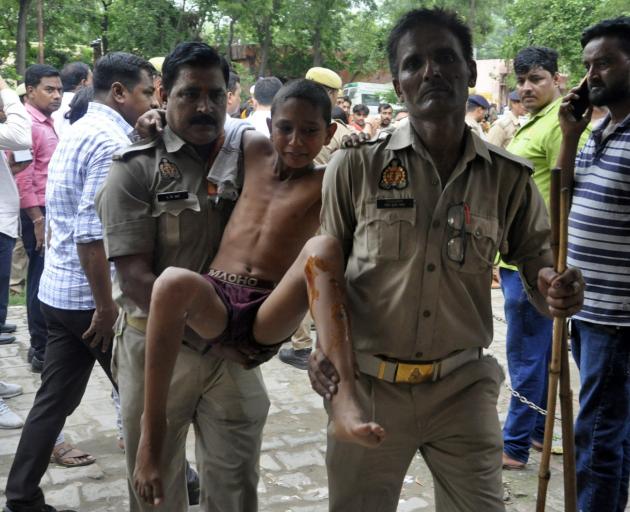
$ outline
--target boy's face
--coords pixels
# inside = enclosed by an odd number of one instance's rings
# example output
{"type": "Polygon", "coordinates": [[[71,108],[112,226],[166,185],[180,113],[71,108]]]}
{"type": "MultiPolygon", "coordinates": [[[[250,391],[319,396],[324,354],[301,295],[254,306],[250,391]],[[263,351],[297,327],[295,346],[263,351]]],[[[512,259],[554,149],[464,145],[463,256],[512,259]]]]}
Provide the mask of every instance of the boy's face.
{"type": "Polygon", "coordinates": [[[291,98],[276,107],[271,123],[271,140],[279,156],[287,167],[298,169],[308,166],[318,154],[323,146],[329,144],[332,136],[336,129],[336,124],[327,125],[323,117],[321,109],[302,99],[291,98]]]}

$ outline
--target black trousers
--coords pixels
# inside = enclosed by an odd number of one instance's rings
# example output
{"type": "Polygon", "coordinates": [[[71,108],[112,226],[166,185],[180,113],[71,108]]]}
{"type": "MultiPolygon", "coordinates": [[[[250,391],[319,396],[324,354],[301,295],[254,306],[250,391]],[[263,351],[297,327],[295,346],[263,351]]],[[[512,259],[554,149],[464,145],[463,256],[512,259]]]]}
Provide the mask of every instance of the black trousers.
{"type": "Polygon", "coordinates": [[[94,310],[61,310],[42,303],[42,309],[47,324],[48,338],[41,385],[36,394],[33,406],[26,420],[8,478],[6,492],[7,506],[14,512],[39,512],[45,503],[44,495],[39,485],[49,463],[55,441],[67,418],[79,405],[86,389],[95,361],[99,363],[114,385],[111,373],[111,345],[107,352],[102,353],[100,347],[90,348],[88,343],[80,337],[89,328],[94,310]]]}

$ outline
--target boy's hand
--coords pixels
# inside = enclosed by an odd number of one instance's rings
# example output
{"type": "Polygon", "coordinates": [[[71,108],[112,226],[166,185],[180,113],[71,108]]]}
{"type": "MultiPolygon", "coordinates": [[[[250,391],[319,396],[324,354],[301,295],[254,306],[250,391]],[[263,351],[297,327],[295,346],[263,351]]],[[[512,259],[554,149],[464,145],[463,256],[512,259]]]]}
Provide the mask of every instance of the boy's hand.
{"type": "Polygon", "coordinates": [[[161,133],[162,133],[163,129],[166,124],[166,112],[162,109],[153,109],[148,111],[138,118],[135,127],[135,129],[140,137],[144,139],[152,138],[161,133]]]}
{"type": "Polygon", "coordinates": [[[321,396],[327,400],[331,400],[333,395],[337,394],[340,378],[336,369],[330,360],[324,354],[320,349],[313,349],[309,358],[309,364],[308,373],[312,389],[321,396]]]}
{"type": "Polygon", "coordinates": [[[364,132],[357,133],[354,132],[348,135],[344,135],[342,138],[341,145],[342,148],[354,148],[359,147],[369,141],[370,137],[364,132]]]}
{"type": "Polygon", "coordinates": [[[554,317],[565,318],[577,313],[581,309],[584,299],[584,292],[585,284],[580,270],[573,268],[569,268],[561,274],[556,273],[551,267],[545,267],[539,270],[537,286],[540,292],[547,302],[550,314],[554,317]]]}
{"type": "Polygon", "coordinates": [[[136,463],[133,476],[133,482],[134,488],[139,496],[147,503],[156,506],[160,505],[164,498],[162,482],[159,472],[159,458],[146,440],[145,432],[143,431],[141,435],[136,456],[136,463]]]}

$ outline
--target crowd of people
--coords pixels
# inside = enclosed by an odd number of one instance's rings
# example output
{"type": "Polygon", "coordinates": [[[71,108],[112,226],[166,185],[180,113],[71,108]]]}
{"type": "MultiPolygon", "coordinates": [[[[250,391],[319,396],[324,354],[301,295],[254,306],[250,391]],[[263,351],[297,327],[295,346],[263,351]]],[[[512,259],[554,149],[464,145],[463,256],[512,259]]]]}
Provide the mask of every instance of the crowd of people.
{"type": "Polygon", "coordinates": [[[166,58],[146,59],[123,52],[106,53],[93,67],[76,61],[59,70],[42,63],[27,68],[21,100],[1,78],[0,169],[0,344],[14,343],[17,326],[6,322],[13,248],[20,237],[28,258],[26,304],[30,342],[27,360],[42,382],[24,422],[3,401],[23,392],[17,384],[0,381],[0,428],[23,428],[6,484],[4,512],[54,512],[39,484],[51,459],[70,468],[93,463],[96,458],[66,441],[62,427],[81,401],[96,361],[110,379],[126,461],[130,511],[183,511],[196,502],[206,511],[255,511],[262,432],[270,405],[259,366],[274,356],[308,373],[313,389],[323,397],[329,420],[326,458],[330,511],[396,511],[405,471],[419,451],[433,474],[437,511],[504,511],[502,471],[525,469],[530,449],[541,450],[545,418],[515,397],[545,409],[552,318],[571,318],[571,345],[581,383],[575,433],[579,509],[584,512],[624,511],[628,498],[630,456],[630,17],[605,20],[584,30],[581,39],[588,89],[560,90],[557,51],[537,45],[521,49],[514,58],[515,89],[502,116],[490,123],[495,107],[482,95],[469,93],[478,79],[470,30],[455,13],[440,9],[416,9],[403,15],[390,32],[386,49],[395,92],[404,108],[382,102],[376,114],[340,93],[343,79],[333,70],[316,66],[285,85],[276,77],[258,78],[245,103],[239,77],[216,50],[202,42],[180,43],[166,58]],[[554,271],[548,215],[550,175],[556,167],[572,178],[567,271],[554,271]],[[482,351],[492,343],[491,283],[494,275],[506,301],[508,371],[514,393],[502,433],[496,403],[504,375],[497,361],[482,351]],[[197,470],[186,461],[185,440],[194,425],[197,470]],[[583,116],[575,110],[587,94],[589,106],[583,116]]]}

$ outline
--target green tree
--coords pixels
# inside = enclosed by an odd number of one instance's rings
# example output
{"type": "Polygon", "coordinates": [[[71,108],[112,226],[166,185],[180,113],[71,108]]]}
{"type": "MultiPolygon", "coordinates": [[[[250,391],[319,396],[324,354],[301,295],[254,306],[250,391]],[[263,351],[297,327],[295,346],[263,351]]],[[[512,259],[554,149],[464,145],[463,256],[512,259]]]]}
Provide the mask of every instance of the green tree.
{"type": "Polygon", "coordinates": [[[630,14],[630,4],[625,0],[600,0],[596,3],[592,0],[516,0],[506,8],[506,19],[511,31],[506,37],[504,47],[504,56],[511,59],[521,49],[528,46],[547,46],[559,51],[559,66],[561,71],[569,74],[569,83],[576,83],[584,73],[581,55],[580,35],[585,28],[605,18],[630,14]]]}
{"type": "Polygon", "coordinates": [[[114,0],[109,8],[109,19],[107,35],[109,51],[128,51],[149,58],[161,55],[166,55],[176,44],[193,36],[200,22],[197,17],[196,12],[187,10],[183,7],[179,10],[171,0],[114,0]]]}

